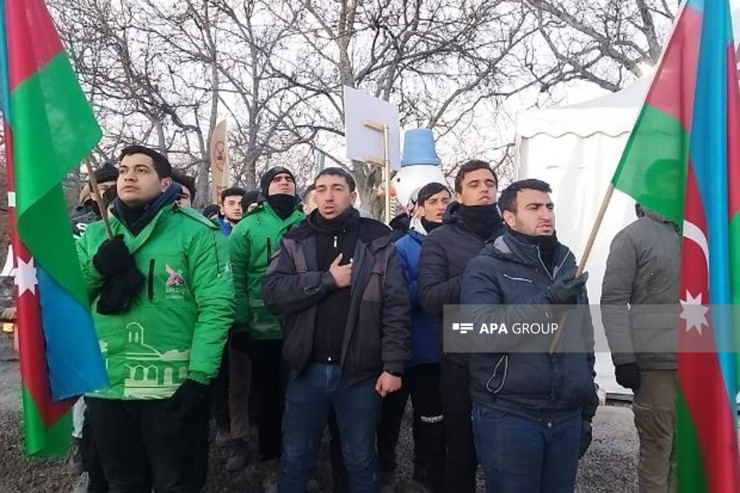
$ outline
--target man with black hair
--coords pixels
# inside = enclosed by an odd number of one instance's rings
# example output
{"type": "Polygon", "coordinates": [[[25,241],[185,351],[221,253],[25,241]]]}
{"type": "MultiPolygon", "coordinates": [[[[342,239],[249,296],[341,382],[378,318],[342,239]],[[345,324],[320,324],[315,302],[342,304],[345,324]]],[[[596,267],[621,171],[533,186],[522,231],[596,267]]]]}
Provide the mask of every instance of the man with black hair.
{"type": "Polygon", "coordinates": [[[445,457],[444,420],[439,392],[441,353],[433,316],[423,311],[420,304],[417,278],[422,244],[427,234],[442,225],[443,216],[451,197],[448,187],[440,183],[429,183],[416,193],[416,204],[408,233],[395,242],[408,287],[412,311],[411,341],[412,357],[404,374],[404,385],[401,390],[386,397],[383,401],[378,437],[378,451],[382,482],[390,485],[396,465],[396,447],[402,420],[407,401],[410,395],[413,404],[414,478],[433,493],[445,491],[444,477],[445,457]]]}
{"type": "Polygon", "coordinates": [[[86,396],[88,411],[102,466],[111,491],[149,491],[152,487],[156,491],[196,491],[202,483],[195,450],[200,438],[210,381],[217,373],[226,336],[233,319],[233,289],[228,257],[217,227],[194,210],[175,206],[182,187],[172,183],[170,163],[162,154],[142,146],[131,146],[122,150],[117,185],[118,193],[110,223],[115,238],[108,239],[102,222],[92,223],[78,243],[79,255],[91,302],[94,308],[93,316],[110,383],[109,387],[86,396]]]}
{"type": "Polygon", "coordinates": [[[181,207],[193,207],[193,203],[196,195],[196,188],[195,179],[184,172],[179,170],[173,170],[172,175],[173,181],[181,186],[182,192],[176,203],[181,207]]]}
{"type": "MultiPolygon", "coordinates": [[[[442,312],[444,304],[455,305],[460,302],[460,290],[463,273],[469,261],[479,253],[487,240],[494,239],[503,232],[503,223],[496,205],[498,180],[490,165],[483,161],[473,160],[462,165],[455,178],[456,201],[446,211],[442,226],[438,227],[427,236],[422,247],[418,273],[419,296],[422,307],[429,313],[437,316],[437,334],[441,345],[442,312]]],[[[449,491],[468,493],[475,491],[475,479],[477,464],[470,416],[472,407],[469,390],[468,355],[447,353],[443,355],[440,371],[440,388],[445,427],[446,451],[446,480],[449,491]]]]}
{"type": "Polygon", "coordinates": [[[242,199],[247,192],[243,189],[238,187],[231,187],[221,191],[221,199],[220,210],[218,220],[221,225],[222,232],[225,236],[229,236],[238,222],[243,218],[242,199]]]}
{"type": "Polygon", "coordinates": [[[309,215],[317,208],[317,205],[315,195],[315,184],[310,184],[306,189],[303,195],[303,208],[304,214],[309,215]]]}
{"type": "Polygon", "coordinates": [[[407,289],[395,247],[390,243],[387,226],[375,220],[360,217],[359,212],[352,207],[357,195],[353,176],[339,168],[325,168],[315,179],[318,207],[307,219],[284,236],[263,282],[265,305],[276,315],[283,317],[285,325],[283,360],[289,371],[283,432],[283,443],[278,491],[302,493],[313,473],[321,442],[321,436],[332,408],[335,413],[340,434],[345,467],[348,473],[351,491],[377,491],[379,487],[376,441],[381,398],[400,389],[405,364],[410,357],[410,308],[407,289]]]}
{"type": "Polygon", "coordinates": [[[545,337],[538,346],[529,338],[503,339],[503,335],[491,334],[492,352],[473,353],[469,359],[475,443],[479,461],[484,471],[488,492],[574,491],[578,462],[591,443],[591,422],[598,404],[594,376],[593,331],[585,287],[587,274],[576,277],[576,261],[570,250],[559,242],[555,233],[555,217],[548,184],[539,180],[530,179],[515,182],[502,192],[499,203],[507,229],[468,264],[462,283],[460,304],[477,306],[471,310],[482,310],[481,320],[493,324],[545,321],[558,324],[563,333],[556,353],[547,354],[552,337],[545,337]],[[562,305],[579,305],[572,309],[562,305]]]}
{"type": "Polygon", "coordinates": [[[260,197],[260,192],[256,190],[252,191],[246,192],[242,199],[242,209],[244,214],[251,211],[253,209],[258,206],[260,197]]]}
{"type": "MultiPolygon", "coordinates": [[[[77,239],[80,237],[89,223],[99,220],[101,216],[96,196],[93,191],[91,181],[88,181],[85,188],[81,192],[78,206],[72,216],[73,236],[77,239]]],[[[95,170],[94,173],[101,197],[108,189],[115,188],[116,181],[118,177],[118,170],[114,164],[110,162],[106,162],[103,166],[95,170]]]]}
{"type": "Polygon", "coordinates": [[[233,230],[229,244],[233,270],[237,309],[233,334],[233,343],[235,347],[248,353],[252,367],[251,391],[256,397],[256,417],[260,459],[266,463],[269,484],[277,479],[277,460],[280,456],[281,424],[284,402],[281,362],[283,331],[280,322],[265,306],[261,286],[271,257],[284,234],[295,224],[303,220],[300,200],[296,198],[295,180],[291,171],[283,167],[276,167],[267,171],[260,180],[261,192],[265,200],[245,215],[233,230]]]}

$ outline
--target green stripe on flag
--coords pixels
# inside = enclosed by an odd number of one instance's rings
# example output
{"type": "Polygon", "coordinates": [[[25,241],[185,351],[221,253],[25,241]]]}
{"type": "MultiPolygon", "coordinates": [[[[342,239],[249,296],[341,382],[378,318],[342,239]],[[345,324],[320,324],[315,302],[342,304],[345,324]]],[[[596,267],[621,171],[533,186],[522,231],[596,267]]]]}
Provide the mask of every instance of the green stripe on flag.
{"type": "Polygon", "coordinates": [[[21,83],[11,95],[12,115],[11,125],[13,129],[18,223],[22,223],[25,212],[37,201],[61,182],[69,172],[79,165],[101,138],[101,132],[65,52],[61,52],[38,72],[21,83]]]}
{"type": "Polygon", "coordinates": [[[708,491],[708,484],[706,478],[701,450],[695,427],[682,391],[679,384],[676,391],[677,405],[677,436],[676,440],[677,458],[677,493],[704,493],[708,491]]]}
{"type": "Polygon", "coordinates": [[[72,424],[72,414],[71,410],[67,412],[53,424],[47,428],[32,398],[24,384],[22,390],[24,416],[23,414],[26,449],[30,455],[41,457],[64,457],[68,452],[71,440],[72,424]]]}
{"type": "MultiPolygon", "coordinates": [[[[740,354],[740,213],[738,213],[730,220],[729,229],[729,243],[731,290],[731,298],[734,326],[734,346],[736,354],[740,354]]],[[[737,380],[740,383],[740,364],[735,364],[735,372],[737,380]]]]}
{"type": "Polygon", "coordinates": [[[642,109],[625,149],[617,170],[612,180],[615,187],[631,196],[639,203],[671,220],[676,224],[682,225],[689,138],[676,118],[646,104],[642,109]]]}

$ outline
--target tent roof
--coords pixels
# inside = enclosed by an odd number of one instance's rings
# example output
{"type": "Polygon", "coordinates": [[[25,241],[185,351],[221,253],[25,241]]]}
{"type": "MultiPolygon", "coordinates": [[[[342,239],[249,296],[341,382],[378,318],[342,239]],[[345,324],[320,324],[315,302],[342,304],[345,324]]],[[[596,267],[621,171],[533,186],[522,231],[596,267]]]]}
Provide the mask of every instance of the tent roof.
{"type": "Polygon", "coordinates": [[[559,108],[531,110],[520,113],[517,119],[517,134],[522,137],[527,138],[540,134],[545,134],[555,138],[568,134],[574,134],[581,137],[586,137],[598,133],[615,136],[631,132],[639,111],[643,104],[648,90],[652,81],[652,75],[640,79],[623,90],[600,97],[586,102],[559,108]]]}

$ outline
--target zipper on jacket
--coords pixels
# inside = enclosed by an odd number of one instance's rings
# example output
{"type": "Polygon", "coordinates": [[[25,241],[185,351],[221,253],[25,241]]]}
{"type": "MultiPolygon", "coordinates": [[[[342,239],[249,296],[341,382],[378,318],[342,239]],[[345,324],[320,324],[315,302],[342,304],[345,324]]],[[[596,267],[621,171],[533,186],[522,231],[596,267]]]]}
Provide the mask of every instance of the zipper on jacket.
{"type": "Polygon", "coordinates": [[[153,281],[154,275],[155,259],[150,259],[149,265],[148,288],[148,295],[149,301],[153,301],[153,281]]]}
{"type": "Polygon", "coordinates": [[[333,246],[336,250],[337,246],[337,237],[338,239],[337,235],[334,235],[333,246]]]}
{"type": "Polygon", "coordinates": [[[271,238],[267,238],[267,245],[266,256],[267,264],[269,265],[271,258],[271,238]]]}

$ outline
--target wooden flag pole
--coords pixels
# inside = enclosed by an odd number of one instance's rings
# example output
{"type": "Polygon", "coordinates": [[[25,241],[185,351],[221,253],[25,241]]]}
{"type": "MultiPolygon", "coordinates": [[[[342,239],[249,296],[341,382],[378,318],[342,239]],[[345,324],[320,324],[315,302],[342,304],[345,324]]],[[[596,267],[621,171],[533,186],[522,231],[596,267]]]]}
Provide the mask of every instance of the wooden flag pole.
{"type": "Polygon", "coordinates": [[[104,225],[109,239],[112,239],[114,235],[109,221],[107,204],[105,204],[102,196],[100,193],[99,187],[89,157],[85,161],[93,193],[97,202],[104,225]]]}
{"type": "MultiPolygon", "coordinates": [[[[611,182],[605,195],[593,226],[580,263],[578,266],[575,277],[579,277],[583,274],[587,262],[604,218],[605,214],[614,192],[614,186],[611,182]]],[[[565,330],[564,322],[565,316],[563,316],[557,332],[554,337],[548,353],[552,356],[555,352],[563,331],[565,330]]]]}
{"type": "Polygon", "coordinates": [[[391,216],[390,177],[391,172],[390,159],[390,130],[388,125],[380,124],[375,122],[365,121],[364,126],[383,134],[383,155],[382,159],[374,156],[370,156],[366,158],[366,162],[383,166],[383,176],[385,191],[385,220],[386,224],[390,224],[391,216]]]}

